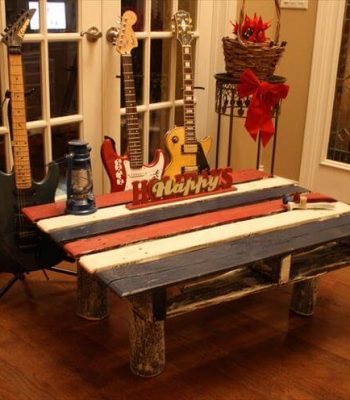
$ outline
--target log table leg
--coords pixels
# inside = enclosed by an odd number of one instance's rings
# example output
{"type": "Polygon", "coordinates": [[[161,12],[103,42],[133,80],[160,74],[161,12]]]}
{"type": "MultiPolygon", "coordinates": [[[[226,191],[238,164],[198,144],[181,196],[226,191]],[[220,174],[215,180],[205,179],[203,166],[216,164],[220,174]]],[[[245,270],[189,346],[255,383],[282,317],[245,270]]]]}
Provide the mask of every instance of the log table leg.
{"type": "Polygon", "coordinates": [[[94,275],[89,273],[78,264],[77,302],[77,315],[88,320],[100,320],[108,316],[108,290],[107,286],[94,275]]]}
{"type": "Polygon", "coordinates": [[[304,281],[298,282],[294,284],[291,303],[291,310],[296,313],[305,316],[309,316],[313,314],[316,302],[317,286],[318,281],[316,277],[311,279],[308,279],[304,281]]]}
{"type": "Polygon", "coordinates": [[[153,377],[160,374],[164,370],[165,364],[165,351],[164,328],[164,320],[156,320],[154,314],[153,300],[152,295],[148,293],[136,296],[131,300],[129,310],[129,325],[130,347],[130,367],[132,372],[136,375],[143,377],[153,377]]]}

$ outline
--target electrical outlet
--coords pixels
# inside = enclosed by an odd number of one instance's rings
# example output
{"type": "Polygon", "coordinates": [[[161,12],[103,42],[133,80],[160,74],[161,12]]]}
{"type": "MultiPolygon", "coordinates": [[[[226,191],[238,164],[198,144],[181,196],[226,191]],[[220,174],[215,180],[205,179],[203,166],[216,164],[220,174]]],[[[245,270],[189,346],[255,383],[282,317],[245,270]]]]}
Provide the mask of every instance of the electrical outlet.
{"type": "Polygon", "coordinates": [[[298,9],[304,9],[304,10],[308,9],[308,0],[280,0],[280,6],[281,8],[298,9]]]}

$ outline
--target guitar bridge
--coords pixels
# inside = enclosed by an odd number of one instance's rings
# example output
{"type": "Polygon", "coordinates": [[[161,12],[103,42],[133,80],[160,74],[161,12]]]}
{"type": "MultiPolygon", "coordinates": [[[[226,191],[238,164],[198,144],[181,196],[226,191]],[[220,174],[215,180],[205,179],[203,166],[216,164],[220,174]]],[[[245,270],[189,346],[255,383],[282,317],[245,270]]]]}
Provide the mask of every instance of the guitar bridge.
{"type": "Polygon", "coordinates": [[[196,143],[194,144],[186,144],[182,145],[182,153],[185,154],[197,154],[198,152],[198,144],[196,143]]]}

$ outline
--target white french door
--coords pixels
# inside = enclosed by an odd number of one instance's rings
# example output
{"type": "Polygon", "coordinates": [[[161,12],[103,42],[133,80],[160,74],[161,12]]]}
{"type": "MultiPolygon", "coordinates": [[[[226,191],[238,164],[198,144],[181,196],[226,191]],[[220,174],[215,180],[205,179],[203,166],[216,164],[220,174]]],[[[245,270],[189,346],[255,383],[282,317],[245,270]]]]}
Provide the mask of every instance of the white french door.
{"type": "MultiPolygon", "coordinates": [[[[198,138],[208,135],[208,92],[213,98],[214,94],[211,84],[213,77],[210,71],[210,62],[214,8],[227,7],[227,1],[203,0],[120,0],[116,2],[108,0],[103,2],[104,20],[108,20],[103,29],[107,29],[116,22],[115,15],[120,15],[126,10],[131,9],[137,14],[138,20],[134,27],[138,41],[138,47],[132,51],[137,103],[137,110],[139,114],[139,122],[143,135],[144,162],[151,162],[156,148],[163,148],[163,136],[171,127],[183,125],[182,74],[181,49],[171,30],[171,17],[176,11],[181,9],[190,12],[193,20],[194,39],[192,43],[194,56],[195,86],[201,86],[205,89],[196,92],[197,112],[201,117],[197,119],[197,134],[198,138]],[[118,13],[113,15],[111,11],[111,3],[118,4],[118,13]]],[[[120,56],[105,43],[105,55],[108,59],[104,77],[105,99],[109,101],[104,114],[104,132],[114,138],[117,144],[118,151],[124,153],[126,149],[126,113],[123,93],[122,80],[114,77],[120,74],[120,56]]],[[[215,118],[213,102],[209,115],[215,118]]]]}
{"type": "MultiPolygon", "coordinates": [[[[23,58],[25,85],[27,92],[26,101],[32,172],[34,178],[39,181],[45,174],[46,163],[62,159],[67,152],[67,141],[76,138],[82,138],[89,142],[92,148],[92,162],[95,192],[100,193],[109,189],[100,158],[100,147],[105,134],[115,139],[118,151],[123,153],[126,148],[125,110],[120,69],[120,57],[113,46],[106,39],[107,29],[117,26],[117,18],[127,9],[133,9],[139,17],[135,29],[139,44],[132,54],[140,125],[143,136],[144,162],[151,161],[156,148],[163,147],[162,136],[175,125],[183,126],[182,78],[180,48],[170,29],[171,16],[179,9],[187,10],[192,14],[194,29],[194,59],[195,85],[206,88],[196,92],[197,132],[198,139],[210,134],[215,136],[216,116],[214,111],[215,89],[214,72],[222,72],[221,38],[230,26],[223,27],[222,18],[235,18],[235,1],[229,0],[10,0],[0,0],[0,31],[4,30],[6,24],[15,20],[16,16],[22,9],[33,8],[38,9],[25,36],[23,48],[23,58]],[[89,41],[88,34],[80,34],[95,26],[102,35],[95,41],[89,41]]],[[[5,107],[0,116],[0,170],[11,171],[12,165],[10,132],[5,107]]],[[[0,60],[1,99],[8,88],[7,49],[5,45],[1,45],[0,60]]],[[[66,166],[62,161],[59,193],[64,194],[66,166]]]]}
{"type": "Polygon", "coordinates": [[[332,195],[342,200],[350,203],[350,86],[350,0],[334,0],[332,1],[319,1],[318,6],[315,39],[307,115],[300,179],[301,184],[311,189],[332,195]]]}

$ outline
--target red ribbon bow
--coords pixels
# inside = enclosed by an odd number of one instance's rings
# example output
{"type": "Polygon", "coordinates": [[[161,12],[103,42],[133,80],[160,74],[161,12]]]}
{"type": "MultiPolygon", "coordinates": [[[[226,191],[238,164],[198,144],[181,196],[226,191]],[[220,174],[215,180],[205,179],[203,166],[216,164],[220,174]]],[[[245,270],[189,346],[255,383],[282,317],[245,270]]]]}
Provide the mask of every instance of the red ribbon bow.
{"type": "Polygon", "coordinates": [[[241,83],[237,85],[238,94],[240,98],[246,97],[252,95],[248,109],[245,125],[246,129],[255,141],[260,130],[263,147],[266,146],[269,141],[274,134],[275,130],[272,120],[272,108],[277,105],[280,100],[286,98],[289,90],[289,86],[284,84],[273,84],[259,80],[256,76],[250,69],[246,69],[241,75],[241,83]]]}

